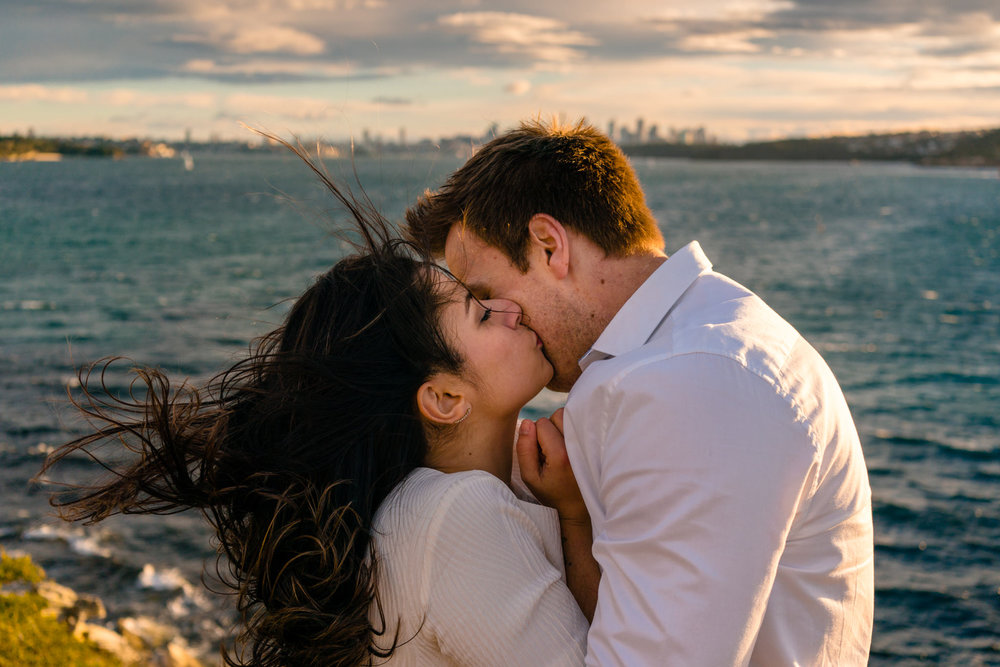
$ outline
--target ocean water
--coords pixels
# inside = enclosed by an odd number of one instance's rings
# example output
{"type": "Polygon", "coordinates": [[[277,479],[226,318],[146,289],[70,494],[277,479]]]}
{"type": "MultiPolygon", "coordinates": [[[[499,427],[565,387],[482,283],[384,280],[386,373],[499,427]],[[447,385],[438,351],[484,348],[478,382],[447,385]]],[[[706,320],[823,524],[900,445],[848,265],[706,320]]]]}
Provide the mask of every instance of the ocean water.
{"type": "MultiPolygon", "coordinates": [[[[871,665],[945,664],[1000,665],[1000,180],[996,171],[886,164],[648,161],[634,163],[672,251],[697,238],[718,270],[749,286],[801,331],[824,355],[842,384],[861,433],[873,489],[876,537],[876,622],[871,665]]],[[[52,517],[46,485],[31,481],[49,449],[79,431],[81,425],[66,405],[78,365],[109,355],[123,355],[198,382],[244,353],[250,339],[273,328],[312,278],[345,253],[345,244],[329,232],[344,217],[303,165],[290,155],[197,156],[191,172],[178,160],[71,160],[48,164],[0,164],[0,547],[33,555],[58,581],[103,597],[112,617],[151,614],[180,628],[193,644],[210,654],[229,623],[231,599],[207,592],[199,579],[212,577],[213,549],[206,527],[196,514],[116,518],[93,527],[67,526],[52,517]]],[[[359,180],[380,210],[395,220],[424,188],[436,186],[459,162],[451,157],[330,161],[330,171],[341,181],[359,180]]],[[[544,392],[525,409],[533,417],[558,407],[560,395],[544,392]]],[[[79,479],[95,472],[82,458],[68,465],[62,476],[79,479]]],[[[127,378],[115,375],[111,383],[124,388],[127,378]]]]}

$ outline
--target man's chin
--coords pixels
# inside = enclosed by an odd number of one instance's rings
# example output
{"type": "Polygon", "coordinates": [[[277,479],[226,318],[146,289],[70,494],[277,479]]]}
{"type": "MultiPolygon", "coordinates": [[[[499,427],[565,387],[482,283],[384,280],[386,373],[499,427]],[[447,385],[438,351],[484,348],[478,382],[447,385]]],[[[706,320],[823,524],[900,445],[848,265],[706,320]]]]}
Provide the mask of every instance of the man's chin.
{"type": "Polygon", "coordinates": [[[546,389],[555,392],[566,393],[570,391],[580,375],[579,369],[575,374],[571,375],[556,373],[546,386],[546,389]]]}

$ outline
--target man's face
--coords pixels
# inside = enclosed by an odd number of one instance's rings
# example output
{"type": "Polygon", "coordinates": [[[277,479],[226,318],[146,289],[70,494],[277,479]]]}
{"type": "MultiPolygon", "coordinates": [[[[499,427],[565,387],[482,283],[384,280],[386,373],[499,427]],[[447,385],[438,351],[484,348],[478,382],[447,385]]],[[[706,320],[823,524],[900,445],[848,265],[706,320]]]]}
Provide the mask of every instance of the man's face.
{"type": "Polygon", "coordinates": [[[481,299],[502,298],[512,300],[521,306],[526,324],[536,332],[543,344],[543,352],[554,368],[554,375],[547,388],[557,391],[568,391],[581,373],[578,362],[592,343],[582,331],[584,313],[577,312],[574,300],[568,297],[568,292],[529,256],[529,270],[523,274],[501,250],[485,243],[480,237],[457,224],[452,226],[445,244],[445,258],[452,273],[466,284],[476,297],[481,299]]]}

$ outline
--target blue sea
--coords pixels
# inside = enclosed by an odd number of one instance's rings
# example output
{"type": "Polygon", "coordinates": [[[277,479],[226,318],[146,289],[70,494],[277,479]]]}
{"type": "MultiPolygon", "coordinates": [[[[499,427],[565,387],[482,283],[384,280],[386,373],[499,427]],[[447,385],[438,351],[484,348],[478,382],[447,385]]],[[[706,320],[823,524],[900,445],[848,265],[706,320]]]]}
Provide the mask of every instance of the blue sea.
{"type": "MultiPolygon", "coordinates": [[[[873,488],[876,537],[876,620],[871,665],[947,664],[1000,665],[1000,179],[995,169],[925,168],[902,164],[640,161],[635,165],[671,252],[697,238],[717,269],[752,288],[789,321],[823,354],[841,382],[859,427],[873,488]]],[[[231,600],[206,592],[200,576],[211,578],[214,551],[206,528],[197,514],[117,518],[90,528],[62,524],[51,516],[47,485],[32,481],[46,453],[82,428],[66,404],[79,364],[117,354],[199,381],[241,356],[251,339],[278,325],[294,297],[347,248],[331,230],[345,222],[342,213],[298,160],[288,155],[196,155],[191,171],[179,160],[68,160],[58,163],[0,163],[0,547],[34,556],[57,581],[104,598],[110,618],[149,614],[177,627],[195,647],[211,654],[231,621],[231,600]]],[[[392,220],[427,187],[436,187],[461,161],[450,156],[328,161],[333,177],[363,188],[392,220]]],[[[559,405],[562,396],[544,392],[525,409],[528,416],[544,415],[559,405]]],[[[60,477],[80,479],[95,474],[89,462],[75,458],[60,477]]]]}

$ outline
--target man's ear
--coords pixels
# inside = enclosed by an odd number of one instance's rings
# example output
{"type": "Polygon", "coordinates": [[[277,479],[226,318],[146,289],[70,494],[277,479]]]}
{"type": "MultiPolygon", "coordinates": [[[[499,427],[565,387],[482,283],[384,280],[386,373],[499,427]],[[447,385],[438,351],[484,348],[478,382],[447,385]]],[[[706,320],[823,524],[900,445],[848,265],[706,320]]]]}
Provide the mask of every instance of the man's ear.
{"type": "Polygon", "coordinates": [[[566,228],[557,220],[548,214],[537,213],[529,221],[529,252],[536,255],[539,259],[544,258],[544,263],[557,278],[565,278],[569,271],[570,258],[569,251],[569,238],[566,228]]]}
{"type": "Polygon", "coordinates": [[[440,424],[453,424],[466,416],[470,407],[470,403],[462,393],[460,384],[452,375],[440,373],[433,376],[419,387],[416,398],[418,408],[423,417],[433,423],[440,424]]]}

